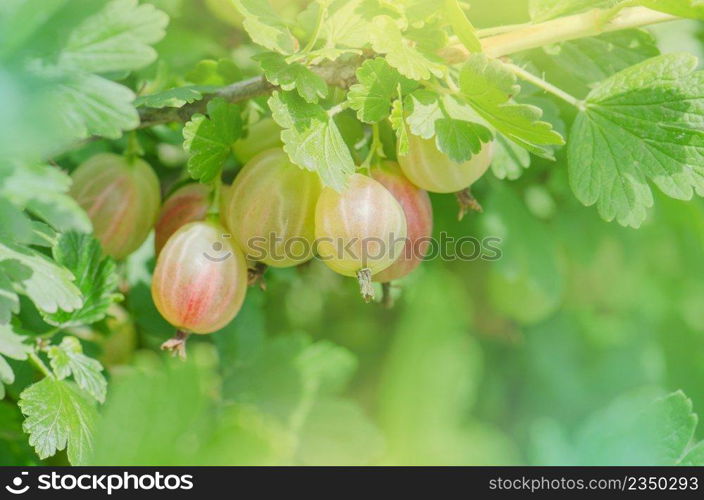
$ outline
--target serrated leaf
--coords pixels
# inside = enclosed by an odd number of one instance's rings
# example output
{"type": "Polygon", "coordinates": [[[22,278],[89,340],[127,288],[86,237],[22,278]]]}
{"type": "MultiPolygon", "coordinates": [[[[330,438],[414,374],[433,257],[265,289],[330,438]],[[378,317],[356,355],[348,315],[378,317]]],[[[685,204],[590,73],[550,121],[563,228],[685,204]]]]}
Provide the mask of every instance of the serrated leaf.
{"type": "Polygon", "coordinates": [[[300,63],[296,63],[288,64],[282,55],[275,53],[263,53],[253,57],[260,65],[266,77],[269,82],[280,87],[286,91],[296,90],[301,97],[307,102],[312,103],[318,102],[318,100],[326,97],[328,93],[328,88],[325,80],[300,63]]]}
{"type": "Polygon", "coordinates": [[[690,199],[695,191],[700,195],[704,195],[704,100],[701,96],[704,88],[704,73],[695,71],[697,64],[696,57],[684,54],[670,54],[654,58],[618,73],[597,86],[587,97],[586,108],[578,116],[571,131],[568,153],[570,184],[578,199],[587,206],[596,205],[601,217],[608,221],[616,219],[621,225],[637,227],[646,219],[646,209],[653,205],[650,181],[668,196],[679,199],[690,199]]]}
{"type": "Polygon", "coordinates": [[[402,156],[408,154],[409,148],[408,129],[407,129],[402,99],[396,99],[392,105],[392,109],[389,120],[396,134],[397,140],[398,154],[402,156]]]}
{"type": "Polygon", "coordinates": [[[344,189],[348,176],[355,172],[354,161],[335,122],[320,105],[306,103],[297,93],[275,91],[268,101],[274,119],[283,129],[281,136],[285,150],[293,163],[313,172],[317,172],[325,185],[337,190],[344,189]]]}
{"type": "Polygon", "coordinates": [[[92,235],[71,232],[62,234],[53,250],[53,255],[56,263],[71,271],[75,278],[75,284],[81,292],[83,299],[82,307],[71,312],[58,311],[44,316],[45,321],[56,326],[64,327],[92,324],[104,318],[110,305],[123,297],[117,292],[118,278],[114,261],[102,253],[100,244],[92,235]]]}
{"type": "Polygon", "coordinates": [[[370,17],[374,12],[375,5],[367,0],[334,0],[328,7],[328,14],[320,29],[320,38],[326,42],[326,48],[340,47],[353,48],[360,48],[369,43],[370,17]]]}
{"type": "Polygon", "coordinates": [[[553,129],[551,124],[540,120],[543,111],[534,106],[516,103],[511,100],[520,90],[514,74],[499,61],[480,54],[472,54],[460,72],[460,85],[461,93],[478,114],[508,138],[531,152],[552,159],[552,154],[548,146],[565,144],[562,136],[553,129]]]}
{"type": "Polygon", "coordinates": [[[8,244],[0,244],[0,266],[4,271],[6,276],[10,278],[22,292],[30,298],[40,310],[46,313],[53,313],[59,310],[72,311],[81,307],[83,303],[80,290],[73,284],[74,277],[69,271],[59,266],[41,254],[31,249],[8,244]]]}
{"type": "Polygon", "coordinates": [[[670,466],[675,465],[683,458],[686,449],[694,434],[698,419],[692,410],[692,403],[681,390],[653,400],[652,394],[646,392],[619,398],[605,409],[594,415],[578,433],[577,448],[583,465],[651,465],[670,466]]]}
{"type": "Polygon", "coordinates": [[[57,106],[61,111],[65,125],[76,138],[86,138],[92,135],[97,135],[112,139],[120,138],[123,131],[136,128],[139,124],[139,116],[132,103],[135,97],[134,93],[128,88],[98,76],[87,74],[76,74],[69,77],[55,88],[54,93],[57,106]]]}
{"type": "Polygon", "coordinates": [[[387,63],[398,70],[402,75],[412,80],[427,80],[433,75],[439,77],[443,75],[445,70],[442,64],[433,60],[413,47],[413,43],[405,38],[394,20],[390,16],[376,16],[371,26],[371,43],[374,51],[380,54],[384,54],[387,63]]]}
{"type": "Polygon", "coordinates": [[[231,154],[231,145],[242,136],[243,125],[240,106],[228,102],[221,98],[216,98],[209,102],[207,108],[207,116],[200,114],[195,115],[183,128],[184,148],[191,154],[188,163],[188,170],[191,177],[205,183],[210,182],[218,177],[226,160],[231,154]]]}
{"type": "Polygon", "coordinates": [[[267,1],[257,0],[233,0],[239,11],[244,17],[243,25],[252,40],[256,43],[270,50],[286,55],[290,55],[296,51],[298,43],[280,17],[276,13],[267,1]]]}
{"type": "Polygon", "coordinates": [[[704,441],[700,441],[700,442],[691,447],[682,458],[678,461],[678,465],[685,466],[697,466],[699,467],[704,466],[704,441]]]}
{"type": "Polygon", "coordinates": [[[502,135],[497,133],[494,154],[491,167],[495,176],[500,179],[517,180],[522,174],[524,169],[530,168],[531,158],[529,152],[508,140],[502,135]]]}
{"type": "Polygon", "coordinates": [[[89,399],[71,383],[48,377],[30,386],[21,393],[18,405],[26,417],[22,429],[29,434],[29,444],[33,446],[39,458],[44,459],[54,455],[58,451],[67,449],[68,458],[72,465],[82,465],[91,454],[93,439],[92,433],[97,414],[94,403],[89,399]]]}
{"type": "Polygon", "coordinates": [[[416,83],[404,77],[393,68],[382,58],[376,58],[364,62],[356,71],[358,83],[354,84],[349,90],[347,98],[351,108],[355,110],[360,121],[368,123],[376,123],[389,116],[392,99],[398,95],[398,86],[401,85],[401,92],[404,93],[412,90],[416,83]]]}
{"type": "Polygon", "coordinates": [[[93,73],[103,73],[117,71],[131,71],[147,65],[156,60],[157,52],[150,46],[163,38],[168,20],[168,16],[149,4],[138,5],[137,0],[112,0],[98,13],[84,20],[80,25],[73,29],[59,57],[59,65],[65,68],[93,73]]]}
{"type": "Polygon", "coordinates": [[[140,96],[134,101],[134,105],[138,107],[163,108],[166,107],[181,107],[186,104],[198,101],[203,98],[203,93],[213,89],[208,87],[196,86],[189,86],[170,89],[159,93],[148,95],[140,96]]]}
{"type": "Polygon", "coordinates": [[[483,144],[490,142],[493,138],[491,132],[485,127],[476,123],[445,117],[436,121],[435,125],[436,139],[436,143],[440,151],[446,154],[449,158],[458,163],[466,162],[475,154],[480,152],[483,144]]]}
{"type": "Polygon", "coordinates": [[[15,380],[15,376],[11,367],[4,358],[6,357],[17,360],[24,360],[28,358],[28,354],[33,349],[23,342],[27,337],[18,335],[13,331],[11,325],[4,325],[0,324],[0,399],[4,399],[5,391],[4,386],[12,384],[15,380]]]}
{"type": "Polygon", "coordinates": [[[77,385],[101,403],[105,401],[107,382],[102,373],[103,368],[100,362],[83,354],[81,343],[77,338],[70,336],[65,336],[59,345],[50,347],[48,353],[52,369],[59,380],[63,380],[72,375],[77,385]]]}
{"type": "Polygon", "coordinates": [[[428,90],[418,90],[407,96],[404,106],[408,114],[406,121],[409,126],[411,133],[426,139],[431,139],[435,134],[435,125],[436,121],[445,116],[439,97],[436,93],[428,90]]]}

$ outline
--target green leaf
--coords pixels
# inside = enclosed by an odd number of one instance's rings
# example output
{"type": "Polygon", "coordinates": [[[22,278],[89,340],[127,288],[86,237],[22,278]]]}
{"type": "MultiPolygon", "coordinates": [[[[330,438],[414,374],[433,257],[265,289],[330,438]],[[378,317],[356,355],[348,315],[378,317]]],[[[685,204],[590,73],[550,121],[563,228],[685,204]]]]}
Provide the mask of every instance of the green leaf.
{"type": "Polygon", "coordinates": [[[59,380],[63,380],[72,375],[77,385],[101,403],[105,401],[107,382],[102,373],[103,368],[100,362],[83,354],[81,343],[77,338],[70,336],[65,336],[59,345],[50,347],[48,353],[52,369],[59,380]]]}
{"type": "Polygon", "coordinates": [[[334,0],[328,7],[328,14],[321,27],[320,39],[325,41],[325,48],[343,47],[348,48],[361,48],[369,43],[370,33],[370,17],[374,12],[375,6],[368,0],[334,0]]]}
{"type": "Polygon", "coordinates": [[[150,46],[163,38],[168,20],[168,16],[149,4],[138,5],[137,0],[112,0],[98,13],[86,19],[72,31],[59,57],[59,65],[67,69],[83,71],[90,73],[102,73],[118,71],[130,71],[146,66],[156,59],[156,51],[150,46]]]}
{"type": "Polygon", "coordinates": [[[69,461],[74,465],[84,464],[92,450],[93,437],[92,433],[97,414],[94,403],[75,387],[72,383],[47,377],[24,390],[20,395],[19,408],[26,417],[22,429],[29,434],[29,444],[34,447],[41,460],[47,458],[66,448],[69,461]]]}
{"type": "Polygon", "coordinates": [[[205,183],[212,181],[218,177],[226,160],[231,154],[231,145],[242,136],[243,124],[241,114],[241,109],[238,105],[226,102],[223,98],[215,98],[208,103],[207,110],[207,117],[201,114],[197,114],[183,127],[184,147],[190,154],[188,162],[188,170],[191,177],[205,183]]]}
{"type": "Polygon", "coordinates": [[[547,47],[543,49],[560,70],[575,77],[589,85],[599,82],[622,70],[660,54],[654,37],[645,30],[626,30],[621,32],[607,33],[600,36],[570,41],[547,47]]]}
{"type": "Polygon", "coordinates": [[[522,174],[524,169],[530,168],[531,158],[529,152],[508,140],[502,134],[497,134],[495,145],[495,149],[491,167],[495,176],[500,179],[517,180],[522,174]]]}
{"type": "Polygon", "coordinates": [[[360,121],[368,123],[376,123],[389,116],[392,100],[397,96],[399,84],[402,93],[409,92],[416,84],[401,75],[382,58],[376,58],[364,62],[357,70],[356,74],[358,83],[354,84],[349,90],[347,98],[351,108],[355,110],[360,121]]]}
{"type": "Polygon", "coordinates": [[[0,196],[8,200],[19,209],[27,209],[59,230],[76,230],[89,233],[92,229],[91,223],[84,211],[68,194],[71,182],[71,178],[59,169],[51,166],[21,165],[8,163],[0,164],[0,196]]]}
{"type": "Polygon", "coordinates": [[[648,391],[619,398],[606,408],[591,417],[578,434],[577,447],[582,465],[654,465],[667,466],[676,465],[682,458],[686,458],[685,451],[693,436],[697,423],[697,415],[692,412],[692,403],[681,390],[654,400],[648,391]]]}
{"type": "Polygon", "coordinates": [[[24,340],[28,337],[18,335],[13,331],[11,325],[4,325],[0,324],[0,399],[3,399],[5,395],[5,385],[11,385],[15,380],[15,376],[11,367],[4,358],[6,357],[17,360],[25,360],[33,349],[28,345],[24,344],[24,340]]]}
{"type": "Polygon", "coordinates": [[[568,152],[570,183],[578,199],[587,206],[596,205],[601,217],[607,221],[616,220],[624,226],[639,227],[646,217],[646,209],[653,205],[653,196],[648,180],[669,196],[678,199],[691,199],[695,191],[704,195],[704,100],[701,96],[704,88],[704,73],[695,71],[698,61],[694,56],[683,54],[670,54],[654,58],[616,74],[593,89],[586,101],[586,109],[579,114],[572,128],[568,152]]]}
{"type": "Polygon", "coordinates": [[[560,145],[564,144],[564,140],[560,134],[553,130],[552,125],[540,120],[543,111],[534,106],[516,103],[511,100],[520,91],[515,75],[498,60],[491,59],[482,54],[472,54],[460,72],[461,93],[478,114],[508,138],[537,155],[552,158],[551,150],[547,146],[560,145]]]}
{"type": "Polygon", "coordinates": [[[132,103],[136,96],[131,90],[123,86],[98,76],[87,74],[76,74],[70,76],[55,88],[54,93],[56,105],[61,111],[66,128],[77,138],[86,138],[92,135],[97,135],[112,139],[121,137],[122,131],[136,128],[140,122],[138,114],[132,103]]]}
{"type": "Polygon", "coordinates": [[[256,0],[233,0],[239,11],[244,17],[243,25],[252,40],[256,43],[270,50],[286,55],[292,54],[296,51],[298,43],[284,23],[282,19],[272,8],[268,1],[256,0]]]}
{"type": "Polygon", "coordinates": [[[154,94],[140,96],[134,101],[134,105],[138,107],[163,108],[166,107],[181,107],[186,104],[198,101],[203,98],[203,93],[213,89],[209,87],[197,86],[188,86],[184,87],[175,88],[154,94]]]}
{"type": "Polygon", "coordinates": [[[408,114],[406,120],[413,134],[428,139],[435,136],[438,149],[447,155],[454,161],[460,163],[467,161],[481,150],[482,144],[490,142],[493,137],[491,131],[484,126],[474,121],[465,118],[479,118],[475,116],[473,110],[465,104],[461,104],[448,96],[441,96],[432,91],[422,89],[409,94],[405,101],[408,114]]]}
{"type": "Polygon", "coordinates": [[[10,321],[12,314],[19,314],[20,306],[19,298],[14,289],[11,281],[2,268],[2,264],[0,261],[0,327],[6,324],[10,321]]]}
{"type": "Polygon", "coordinates": [[[384,15],[375,18],[371,27],[371,41],[374,51],[380,54],[384,54],[387,63],[398,70],[402,75],[412,80],[427,80],[433,75],[439,77],[443,75],[445,70],[443,65],[433,60],[413,47],[412,42],[405,38],[394,20],[390,17],[384,15]]]}
{"type": "Polygon", "coordinates": [[[83,303],[80,291],[73,282],[74,278],[71,272],[59,266],[41,254],[33,250],[9,244],[0,244],[0,267],[22,292],[30,298],[40,310],[46,313],[56,313],[59,309],[70,312],[81,307],[83,303]]]}
{"type": "Polygon", "coordinates": [[[452,27],[454,33],[469,52],[482,52],[482,46],[475,29],[467,17],[460,5],[458,0],[445,0],[444,7],[444,15],[446,20],[452,27]]]}
{"type": "Polygon", "coordinates": [[[436,134],[435,124],[438,120],[446,116],[441,104],[441,101],[437,93],[427,90],[422,89],[414,92],[408,96],[405,101],[405,107],[407,114],[406,122],[409,126],[411,133],[426,139],[430,139],[436,134]]]}
{"type": "Polygon", "coordinates": [[[323,183],[337,190],[343,189],[346,183],[347,177],[355,171],[354,161],[332,117],[319,105],[307,103],[296,93],[275,91],[268,101],[274,119],[283,129],[281,136],[284,143],[284,148],[293,163],[319,174],[323,183]]]}
{"type": "Polygon", "coordinates": [[[398,154],[405,155],[408,153],[409,148],[408,129],[406,125],[405,115],[403,101],[399,98],[394,101],[392,105],[392,110],[389,119],[393,129],[396,133],[398,149],[398,154]]]}
{"type": "Polygon", "coordinates": [[[58,311],[52,314],[45,315],[45,320],[49,323],[63,328],[73,326],[92,324],[104,318],[110,305],[123,297],[117,291],[118,283],[115,262],[102,254],[100,243],[92,235],[69,232],[61,235],[53,251],[54,260],[60,265],[71,271],[75,277],[75,284],[80,290],[84,301],[82,307],[71,312],[58,311]]]}
{"type": "Polygon", "coordinates": [[[436,143],[440,151],[444,153],[455,162],[460,163],[467,161],[475,154],[480,152],[483,144],[490,142],[493,138],[491,132],[485,127],[476,123],[446,117],[437,120],[435,124],[436,138],[436,143]]]}
{"type": "Polygon", "coordinates": [[[266,77],[269,82],[280,87],[286,91],[296,90],[301,97],[308,103],[315,103],[327,96],[328,92],[328,88],[325,80],[300,63],[296,63],[288,64],[282,55],[275,53],[263,53],[253,57],[260,65],[266,77]]]}

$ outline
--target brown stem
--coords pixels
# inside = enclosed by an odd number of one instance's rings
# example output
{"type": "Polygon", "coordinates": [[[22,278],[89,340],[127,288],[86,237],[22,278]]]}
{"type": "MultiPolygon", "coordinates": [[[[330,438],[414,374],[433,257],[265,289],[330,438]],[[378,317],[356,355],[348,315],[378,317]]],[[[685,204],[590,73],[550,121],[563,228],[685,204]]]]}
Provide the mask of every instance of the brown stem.
{"type": "Polygon", "coordinates": [[[266,282],[264,278],[264,274],[269,267],[265,264],[260,262],[256,262],[254,267],[248,269],[248,286],[253,286],[257,284],[262,291],[266,290],[266,282]]]}
{"type": "MultiPolygon", "coordinates": [[[[195,113],[202,113],[206,111],[208,102],[215,98],[220,97],[231,103],[237,103],[268,94],[279,88],[269,83],[262,75],[246,80],[236,82],[221,88],[214,93],[206,95],[201,100],[187,104],[179,108],[168,107],[162,108],[140,108],[140,124],[137,128],[147,128],[155,125],[176,122],[184,122],[190,120],[195,113]]],[[[356,81],[356,70],[366,57],[359,56],[343,62],[327,62],[310,68],[330,85],[347,89],[356,81]]]]}
{"type": "Polygon", "coordinates": [[[360,289],[360,292],[365,302],[369,303],[374,299],[375,295],[374,288],[372,282],[372,274],[370,268],[364,268],[357,272],[357,277],[360,289]]]}
{"type": "Polygon", "coordinates": [[[176,334],[170,339],[161,344],[161,349],[170,352],[173,356],[177,356],[182,359],[185,360],[187,356],[186,351],[186,343],[190,333],[186,332],[182,330],[177,330],[176,334]]]}
{"type": "Polygon", "coordinates": [[[472,194],[470,188],[465,188],[467,189],[455,193],[459,206],[458,220],[462,220],[469,211],[483,212],[483,208],[472,194]]]}

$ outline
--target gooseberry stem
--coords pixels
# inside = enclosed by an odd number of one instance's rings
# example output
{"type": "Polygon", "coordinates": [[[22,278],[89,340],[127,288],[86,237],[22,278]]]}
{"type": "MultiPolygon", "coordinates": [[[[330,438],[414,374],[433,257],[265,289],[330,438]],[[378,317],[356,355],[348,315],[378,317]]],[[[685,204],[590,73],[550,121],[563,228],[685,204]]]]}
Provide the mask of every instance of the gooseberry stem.
{"type": "Polygon", "coordinates": [[[370,268],[364,268],[357,272],[357,276],[361,294],[365,302],[369,303],[374,299],[375,295],[374,288],[372,282],[372,274],[370,268]]]}
{"type": "Polygon", "coordinates": [[[173,356],[177,356],[184,361],[187,357],[186,350],[186,342],[191,333],[181,330],[177,330],[175,336],[161,344],[161,349],[170,352],[173,356]]]}
{"type": "Polygon", "coordinates": [[[585,110],[585,105],[584,101],[580,100],[559,88],[551,84],[545,80],[529,72],[517,65],[509,63],[505,66],[520,78],[538,87],[568,103],[580,110],[585,110]]]}
{"type": "Polygon", "coordinates": [[[467,213],[470,211],[483,212],[483,208],[473,195],[469,187],[463,190],[455,193],[459,206],[458,220],[462,221],[467,213]]]}

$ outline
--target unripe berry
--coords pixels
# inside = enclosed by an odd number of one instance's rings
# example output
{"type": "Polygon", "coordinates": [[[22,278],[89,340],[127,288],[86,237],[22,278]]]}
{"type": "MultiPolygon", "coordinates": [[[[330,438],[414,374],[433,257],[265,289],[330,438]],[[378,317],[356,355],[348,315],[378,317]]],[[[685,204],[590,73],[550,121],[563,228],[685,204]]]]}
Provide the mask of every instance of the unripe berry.
{"type": "Polygon", "coordinates": [[[315,228],[319,254],[330,268],[344,276],[357,276],[360,271],[367,270],[373,275],[391,266],[403,251],[407,234],[406,220],[402,207],[392,194],[377,181],[361,174],[353,174],[348,180],[348,186],[340,193],[328,187],[324,188],[316,207],[315,228]]]}
{"type": "Polygon", "coordinates": [[[415,186],[405,177],[397,164],[393,162],[385,162],[371,170],[371,176],[385,187],[401,205],[407,221],[407,237],[405,246],[399,258],[388,268],[373,276],[374,281],[386,283],[399,279],[409,274],[420,264],[430,247],[429,239],[432,235],[433,219],[433,214],[431,202],[427,192],[415,186]]]}
{"type": "Polygon", "coordinates": [[[430,192],[439,193],[451,193],[460,191],[469,187],[487,172],[492,160],[494,148],[493,142],[484,144],[479,152],[463,163],[456,163],[438,149],[433,139],[424,139],[418,136],[409,135],[409,152],[404,156],[399,154],[398,161],[406,177],[415,185],[430,192]]]}
{"type": "Polygon", "coordinates": [[[157,309],[167,321],[183,332],[204,334],[216,331],[224,327],[236,316],[242,305],[247,287],[247,268],[244,256],[230,238],[224,237],[229,232],[218,222],[203,221],[190,223],[180,228],[168,241],[158,257],[152,283],[152,296],[157,309]]]}
{"type": "Polygon", "coordinates": [[[104,153],[92,157],[77,168],[72,174],[73,182],[70,194],[87,213],[93,225],[95,236],[99,239],[106,254],[121,260],[137,249],[144,242],[155,222],[160,205],[160,190],[158,178],[150,166],[144,161],[137,159],[130,163],[125,157],[114,154],[104,153]]]}
{"type": "Polygon", "coordinates": [[[212,188],[202,183],[190,183],[178,189],[166,199],[160,211],[155,227],[155,252],[157,256],[170,237],[181,227],[187,223],[204,220],[208,212],[210,203],[209,196],[212,188]]]}
{"type": "Polygon", "coordinates": [[[238,175],[230,188],[224,193],[221,211],[222,218],[249,259],[261,262],[274,267],[286,267],[298,265],[312,258],[315,233],[315,208],[322,188],[318,175],[292,164],[284,151],[278,147],[262,153],[251,160],[238,175]]]}

